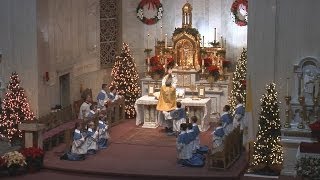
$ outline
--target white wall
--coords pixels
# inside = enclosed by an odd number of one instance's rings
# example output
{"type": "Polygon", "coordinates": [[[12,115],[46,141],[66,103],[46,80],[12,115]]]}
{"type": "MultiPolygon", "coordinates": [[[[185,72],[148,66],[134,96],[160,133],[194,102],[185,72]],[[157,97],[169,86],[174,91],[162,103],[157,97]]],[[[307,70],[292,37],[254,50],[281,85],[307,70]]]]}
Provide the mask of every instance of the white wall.
{"type": "Polygon", "coordinates": [[[18,73],[21,80],[21,85],[26,91],[27,98],[34,113],[38,115],[38,77],[37,56],[36,15],[36,0],[20,1],[22,0],[1,0],[0,3],[0,51],[2,51],[2,62],[0,65],[0,75],[5,83],[8,83],[10,75],[14,70],[18,73]]]}
{"type": "Polygon", "coordinates": [[[100,36],[99,13],[99,0],[47,0],[37,0],[38,26],[37,32],[38,40],[38,47],[40,76],[44,76],[45,72],[49,72],[50,76],[50,82],[46,83],[41,79],[39,79],[39,97],[47,97],[39,100],[39,107],[42,114],[46,114],[53,106],[60,103],[60,91],[59,76],[70,73],[70,95],[71,97],[70,102],[80,99],[80,84],[83,84],[83,88],[92,88],[94,98],[100,89],[102,82],[107,81],[105,78],[109,75],[110,70],[100,70],[100,53],[99,49],[100,36]]]}
{"type": "MultiPolygon", "coordinates": [[[[122,29],[123,33],[122,37],[124,42],[128,42],[132,49],[133,55],[138,65],[139,72],[145,71],[144,63],[145,55],[143,52],[147,45],[147,34],[150,33],[150,46],[154,46],[155,37],[160,39],[160,26],[163,25],[163,36],[168,33],[168,39],[171,39],[175,27],[182,27],[182,6],[187,2],[184,0],[162,0],[164,11],[163,18],[156,25],[144,25],[136,16],[136,9],[140,1],[138,0],[122,0],[122,29]]],[[[233,0],[189,0],[189,2],[193,7],[193,27],[198,29],[201,36],[205,36],[205,44],[214,40],[214,28],[217,28],[217,39],[222,36],[227,38],[227,59],[235,61],[239,58],[243,47],[246,47],[247,41],[247,27],[241,27],[236,25],[233,21],[233,17],[230,10],[233,0]]],[[[168,42],[170,45],[171,41],[168,42]]]]}
{"type": "Polygon", "coordinates": [[[252,80],[254,116],[255,133],[257,129],[258,114],[260,109],[260,104],[259,100],[265,91],[265,85],[274,80],[277,84],[278,98],[281,102],[281,122],[285,121],[284,113],[285,109],[284,97],[286,93],[286,78],[291,77],[289,84],[290,94],[294,91],[294,86],[292,81],[293,77],[293,65],[298,63],[303,57],[310,56],[320,58],[320,51],[319,46],[320,38],[319,34],[320,30],[320,25],[317,18],[320,17],[320,13],[317,9],[320,5],[320,1],[314,0],[308,0],[304,1],[296,0],[267,0],[261,1],[249,0],[249,7],[248,46],[248,70],[252,80]]]}

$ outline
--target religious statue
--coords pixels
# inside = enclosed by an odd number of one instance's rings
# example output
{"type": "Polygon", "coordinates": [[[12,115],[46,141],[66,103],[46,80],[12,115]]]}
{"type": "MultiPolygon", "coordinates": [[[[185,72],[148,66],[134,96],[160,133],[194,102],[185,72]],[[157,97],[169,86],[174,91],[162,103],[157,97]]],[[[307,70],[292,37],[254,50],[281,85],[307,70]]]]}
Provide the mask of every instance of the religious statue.
{"type": "Polygon", "coordinates": [[[315,94],[315,86],[316,78],[317,78],[316,76],[311,70],[307,69],[303,75],[303,82],[304,82],[303,86],[303,90],[305,98],[306,101],[308,102],[312,102],[312,100],[315,94]]]}

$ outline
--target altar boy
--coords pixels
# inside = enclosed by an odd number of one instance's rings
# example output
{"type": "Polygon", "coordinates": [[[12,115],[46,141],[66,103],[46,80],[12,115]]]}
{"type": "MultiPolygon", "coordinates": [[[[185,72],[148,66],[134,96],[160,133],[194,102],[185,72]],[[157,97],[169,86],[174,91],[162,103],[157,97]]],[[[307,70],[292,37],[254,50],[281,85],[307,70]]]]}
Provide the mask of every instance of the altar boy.
{"type": "Polygon", "coordinates": [[[225,105],[223,109],[223,112],[220,118],[220,119],[222,123],[223,129],[224,127],[225,134],[229,134],[231,132],[233,128],[233,126],[232,122],[233,122],[230,112],[229,114],[230,108],[230,106],[229,105],[225,105]]]}
{"type": "Polygon", "coordinates": [[[173,124],[173,130],[175,133],[177,137],[178,135],[180,130],[180,126],[182,123],[186,123],[186,113],[184,108],[181,108],[182,105],[181,102],[177,102],[177,106],[176,110],[175,110],[171,113],[173,113],[173,119],[174,117],[173,124]]]}
{"type": "Polygon", "coordinates": [[[103,115],[101,115],[100,114],[98,127],[99,131],[98,129],[99,134],[98,139],[98,148],[101,149],[107,148],[107,144],[108,140],[110,137],[108,130],[108,126],[107,122],[104,121],[104,119],[105,119],[103,115]]]}
{"type": "Polygon", "coordinates": [[[218,122],[218,126],[216,128],[212,133],[213,145],[213,151],[212,151],[213,153],[221,151],[223,148],[223,140],[225,133],[223,129],[222,122],[220,122],[222,121],[218,122]]]}
{"type": "Polygon", "coordinates": [[[98,130],[94,130],[95,126],[93,121],[90,121],[88,124],[87,134],[86,138],[87,154],[92,155],[92,154],[96,154],[96,153],[98,149],[98,143],[97,145],[98,137],[98,130]]]}
{"type": "Polygon", "coordinates": [[[233,122],[233,128],[236,128],[239,124],[240,126],[240,130],[243,130],[244,125],[243,118],[245,114],[245,108],[243,104],[242,104],[243,102],[241,97],[238,97],[236,98],[237,104],[235,111],[233,122]]]}

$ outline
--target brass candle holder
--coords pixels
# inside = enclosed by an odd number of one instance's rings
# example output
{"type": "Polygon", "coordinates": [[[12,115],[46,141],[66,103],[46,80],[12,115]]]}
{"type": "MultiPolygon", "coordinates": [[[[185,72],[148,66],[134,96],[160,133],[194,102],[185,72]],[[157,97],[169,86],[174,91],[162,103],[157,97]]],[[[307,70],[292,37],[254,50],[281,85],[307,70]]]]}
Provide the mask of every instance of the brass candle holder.
{"type": "Polygon", "coordinates": [[[303,119],[299,122],[298,127],[300,129],[304,129],[305,127],[304,123],[302,122],[306,120],[306,116],[305,101],[305,97],[301,96],[300,98],[299,96],[299,102],[302,108],[302,111],[300,111],[300,118],[303,119]]]}
{"type": "Polygon", "coordinates": [[[286,120],[284,126],[286,128],[291,128],[291,123],[290,125],[291,121],[291,106],[290,102],[291,100],[291,96],[285,96],[286,106],[287,104],[287,109],[285,111],[286,120]]]}

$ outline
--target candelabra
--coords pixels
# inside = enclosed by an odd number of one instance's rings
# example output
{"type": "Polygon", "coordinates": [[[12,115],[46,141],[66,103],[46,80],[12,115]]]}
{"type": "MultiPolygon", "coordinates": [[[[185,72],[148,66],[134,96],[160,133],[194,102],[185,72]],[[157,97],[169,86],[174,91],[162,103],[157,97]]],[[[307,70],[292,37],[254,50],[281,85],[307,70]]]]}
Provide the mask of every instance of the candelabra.
{"type": "Polygon", "coordinates": [[[291,128],[291,123],[290,125],[291,117],[291,106],[290,102],[291,100],[291,96],[286,96],[285,99],[287,107],[287,109],[285,111],[286,121],[284,127],[287,128],[291,128]]]}
{"type": "Polygon", "coordinates": [[[298,127],[299,129],[303,129],[305,126],[303,121],[306,121],[306,112],[305,101],[305,97],[301,96],[300,98],[299,96],[299,102],[302,109],[302,111],[300,111],[300,118],[303,119],[299,122],[298,127]]]}

